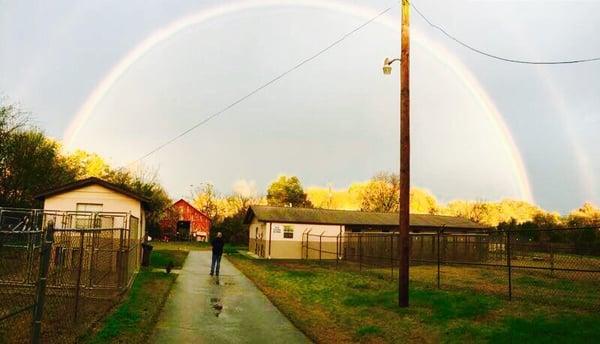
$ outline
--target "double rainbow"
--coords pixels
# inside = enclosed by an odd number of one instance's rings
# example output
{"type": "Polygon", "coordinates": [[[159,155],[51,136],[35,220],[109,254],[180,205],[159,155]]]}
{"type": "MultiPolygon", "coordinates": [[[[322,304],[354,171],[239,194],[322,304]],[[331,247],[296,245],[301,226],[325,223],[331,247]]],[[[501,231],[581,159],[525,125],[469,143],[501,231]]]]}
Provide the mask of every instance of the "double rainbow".
{"type": "MultiPolygon", "coordinates": [[[[367,20],[374,17],[378,13],[372,9],[340,2],[335,0],[331,1],[317,0],[245,0],[217,6],[181,18],[159,29],[148,36],[122,58],[97,85],[82,105],[64,133],[64,143],[67,148],[71,148],[75,138],[93,113],[96,107],[125,73],[133,65],[154,48],[173,37],[184,29],[201,24],[212,19],[248,10],[273,7],[295,7],[314,8],[346,14],[367,20]]],[[[433,56],[448,67],[465,86],[483,108],[503,141],[503,147],[511,160],[511,166],[517,183],[521,198],[533,202],[533,197],[530,184],[522,157],[506,124],[496,107],[481,85],[468,69],[448,51],[442,46],[428,39],[412,27],[411,34],[414,42],[425,48],[433,56]]],[[[382,16],[375,22],[383,25],[391,30],[399,31],[399,24],[388,16],[382,16]]]]}

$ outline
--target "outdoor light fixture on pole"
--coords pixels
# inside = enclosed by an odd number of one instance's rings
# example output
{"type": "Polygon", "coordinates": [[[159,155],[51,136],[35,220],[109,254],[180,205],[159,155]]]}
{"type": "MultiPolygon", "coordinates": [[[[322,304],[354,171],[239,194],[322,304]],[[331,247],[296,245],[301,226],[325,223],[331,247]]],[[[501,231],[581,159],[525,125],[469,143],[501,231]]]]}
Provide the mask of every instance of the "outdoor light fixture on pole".
{"type": "Polygon", "coordinates": [[[390,75],[392,71],[391,63],[398,61],[402,61],[398,58],[396,58],[391,60],[388,58],[384,59],[383,72],[386,75],[390,75]]]}
{"type": "Polygon", "coordinates": [[[401,66],[400,79],[400,170],[399,176],[400,180],[399,203],[399,255],[400,259],[399,276],[399,294],[398,301],[400,307],[408,307],[409,303],[408,291],[409,287],[409,206],[410,184],[410,122],[409,61],[410,40],[409,31],[409,26],[410,4],[408,0],[402,0],[402,5],[401,14],[402,18],[401,31],[401,55],[400,59],[385,59],[383,69],[385,75],[390,75],[392,69],[391,64],[396,61],[400,61],[401,66]]]}

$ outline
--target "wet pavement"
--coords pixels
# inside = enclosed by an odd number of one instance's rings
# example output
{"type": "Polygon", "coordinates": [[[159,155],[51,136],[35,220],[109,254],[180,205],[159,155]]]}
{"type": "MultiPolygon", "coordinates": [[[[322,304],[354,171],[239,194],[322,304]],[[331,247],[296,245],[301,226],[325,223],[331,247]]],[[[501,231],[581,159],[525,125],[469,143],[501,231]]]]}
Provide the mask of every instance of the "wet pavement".
{"type": "Polygon", "coordinates": [[[262,292],[224,257],[221,262],[221,274],[220,278],[209,276],[211,253],[207,251],[192,251],[187,258],[168,299],[151,338],[154,343],[311,343],[262,293],[262,292]]]}

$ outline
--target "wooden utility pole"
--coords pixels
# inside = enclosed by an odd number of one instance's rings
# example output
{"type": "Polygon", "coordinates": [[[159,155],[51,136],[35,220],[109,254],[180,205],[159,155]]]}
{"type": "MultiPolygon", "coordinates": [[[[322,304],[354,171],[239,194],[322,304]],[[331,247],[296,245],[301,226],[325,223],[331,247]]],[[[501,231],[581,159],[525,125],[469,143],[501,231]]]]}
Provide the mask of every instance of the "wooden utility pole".
{"type": "Polygon", "coordinates": [[[410,4],[408,0],[402,0],[401,15],[401,49],[400,98],[400,168],[399,213],[399,256],[400,260],[399,277],[399,307],[408,307],[409,303],[409,225],[409,205],[410,183],[410,91],[409,93],[410,81],[409,73],[410,67],[409,53],[410,47],[410,35],[409,31],[410,17],[410,4]]]}

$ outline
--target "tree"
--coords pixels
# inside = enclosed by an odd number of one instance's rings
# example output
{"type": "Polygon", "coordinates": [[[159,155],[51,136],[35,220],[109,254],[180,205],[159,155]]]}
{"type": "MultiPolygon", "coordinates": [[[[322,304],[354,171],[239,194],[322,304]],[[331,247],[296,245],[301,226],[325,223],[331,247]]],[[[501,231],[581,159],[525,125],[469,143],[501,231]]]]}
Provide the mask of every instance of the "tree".
{"type": "Polygon", "coordinates": [[[281,175],[276,181],[272,182],[267,191],[267,201],[269,205],[280,206],[305,207],[312,207],[312,203],[308,199],[306,194],[298,178],[294,176],[289,177],[281,175]]]}
{"type": "MultiPolygon", "coordinates": [[[[153,174],[138,173],[137,175],[129,175],[128,182],[121,184],[121,186],[149,200],[148,203],[146,213],[146,223],[148,232],[155,233],[159,231],[160,226],[159,222],[166,210],[172,203],[172,201],[168,194],[161,184],[158,182],[156,173],[154,171],[153,174]]],[[[122,171],[119,173],[128,175],[128,173],[122,171]]],[[[108,180],[112,182],[116,182],[116,180],[108,180]]]]}
{"type": "Polygon", "coordinates": [[[222,220],[223,213],[222,210],[223,209],[221,205],[222,201],[220,196],[213,185],[209,183],[203,183],[202,186],[197,189],[193,201],[194,206],[209,217],[213,223],[222,220]]]}
{"type": "Polygon", "coordinates": [[[95,153],[91,153],[83,150],[77,150],[66,157],[67,162],[69,166],[77,171],[78,178],[81,179],[91,177],[96,177],[106,179],[112,174],[114,174],[110,166],[102,157],[95,153]]]}
{"type": "Polygon", "coordinates": [[[553,212],[547,212],[541,211],[533,216],[532,222],[539,228],[557,228],[562,226],[562,222],[560,214],[553,212]]]}
{"type": "Polygon", "coordinates": [[[600,225],[600,209],[596,207],[592,204],[588,202],[586,202],[578,209],[571,212],[568,216],[568,222],[570,226],[579,227],[589,226],[600,225]]]}
{"type": "MultiPolygon", "coordinates": [[[[391,212],[397,212],[399,207],[399,175],[387,172],[380,172],[373,177],[366,185],[362,186],[360,195],[361,197],[361,210],[366,211],[391,212]]],[[[411,188],[410,193],[410,212],[422,214],[437,214],[440,210],[436,198],[426,190],[418,188],[411,188]]]]}
{"type": "Polygon", "coordinates": [[[215,224],[211,230],[211,234],[214,235],[218,232],[222,233],[225,240],[230,243],[235,244],[248,244],[249,235],[248,234],[248,226],[243,223],[246,211],[245,209],[241,209],[236,213],[226,217],[221,221],[215,224]]]}
{"type": "Polygon", "coordinates": [[[40,205],[32,198],[37,194],[49,189],[75,180],[77,172],[69,166],[66,160],[60,153],[60,147],[58,143],[48,138],[40,131],[27,125],[27,116],[11,105],[0,105],[0,165],[0,206],[25,207],[34,207],[40,205]]]}
{"type": "Polygon", "coordinates": [[[364,187],[367,183],[365,182],[359,182],[353,183],[347,188],[341,189],[334,189],[330,187],[325,188],[319,187],[311,187],[306,189],[307,196],[309,200],[315,207],[329,209],[358,210],[361,208],[361,194],[364,187]]]}
{"type": "Polygon", "coordinates": [[[361,210],[366,211],[389,212],[397,212],[399,207],[399,178],[397,174],[385,172],[380,172],[371,179],[361,192],[361,210]]]}
{"type": "Polygon", "coordinates": [[[149,228],[158,227],[158,220],[162,213],[171,202],[166,192],[157,180],[156,174],[140,168],[137,174],[123,169],[112,169],[99,155],[79,150],[69,155],[62,154],[60,145],[55,141],[45,136],[43,132],[28,125],[28,116],[19,111],[14,105],[0,105],[0,174],[0,206],[23,207],[37,207],[42,206],[32,198],[37,194],[73,181],[93,176],[109,181],[144,197],[149,199],[146,215],[146,223],[149,228]]]}
{"type": "Polygon", "coordinates": [[[439,207],[436,198],[432,194],[425,190],[418,188],[411,188],[410,193],[410,209],[411,213],[422,214],[437,214],[439,211],[439,207]]]}

